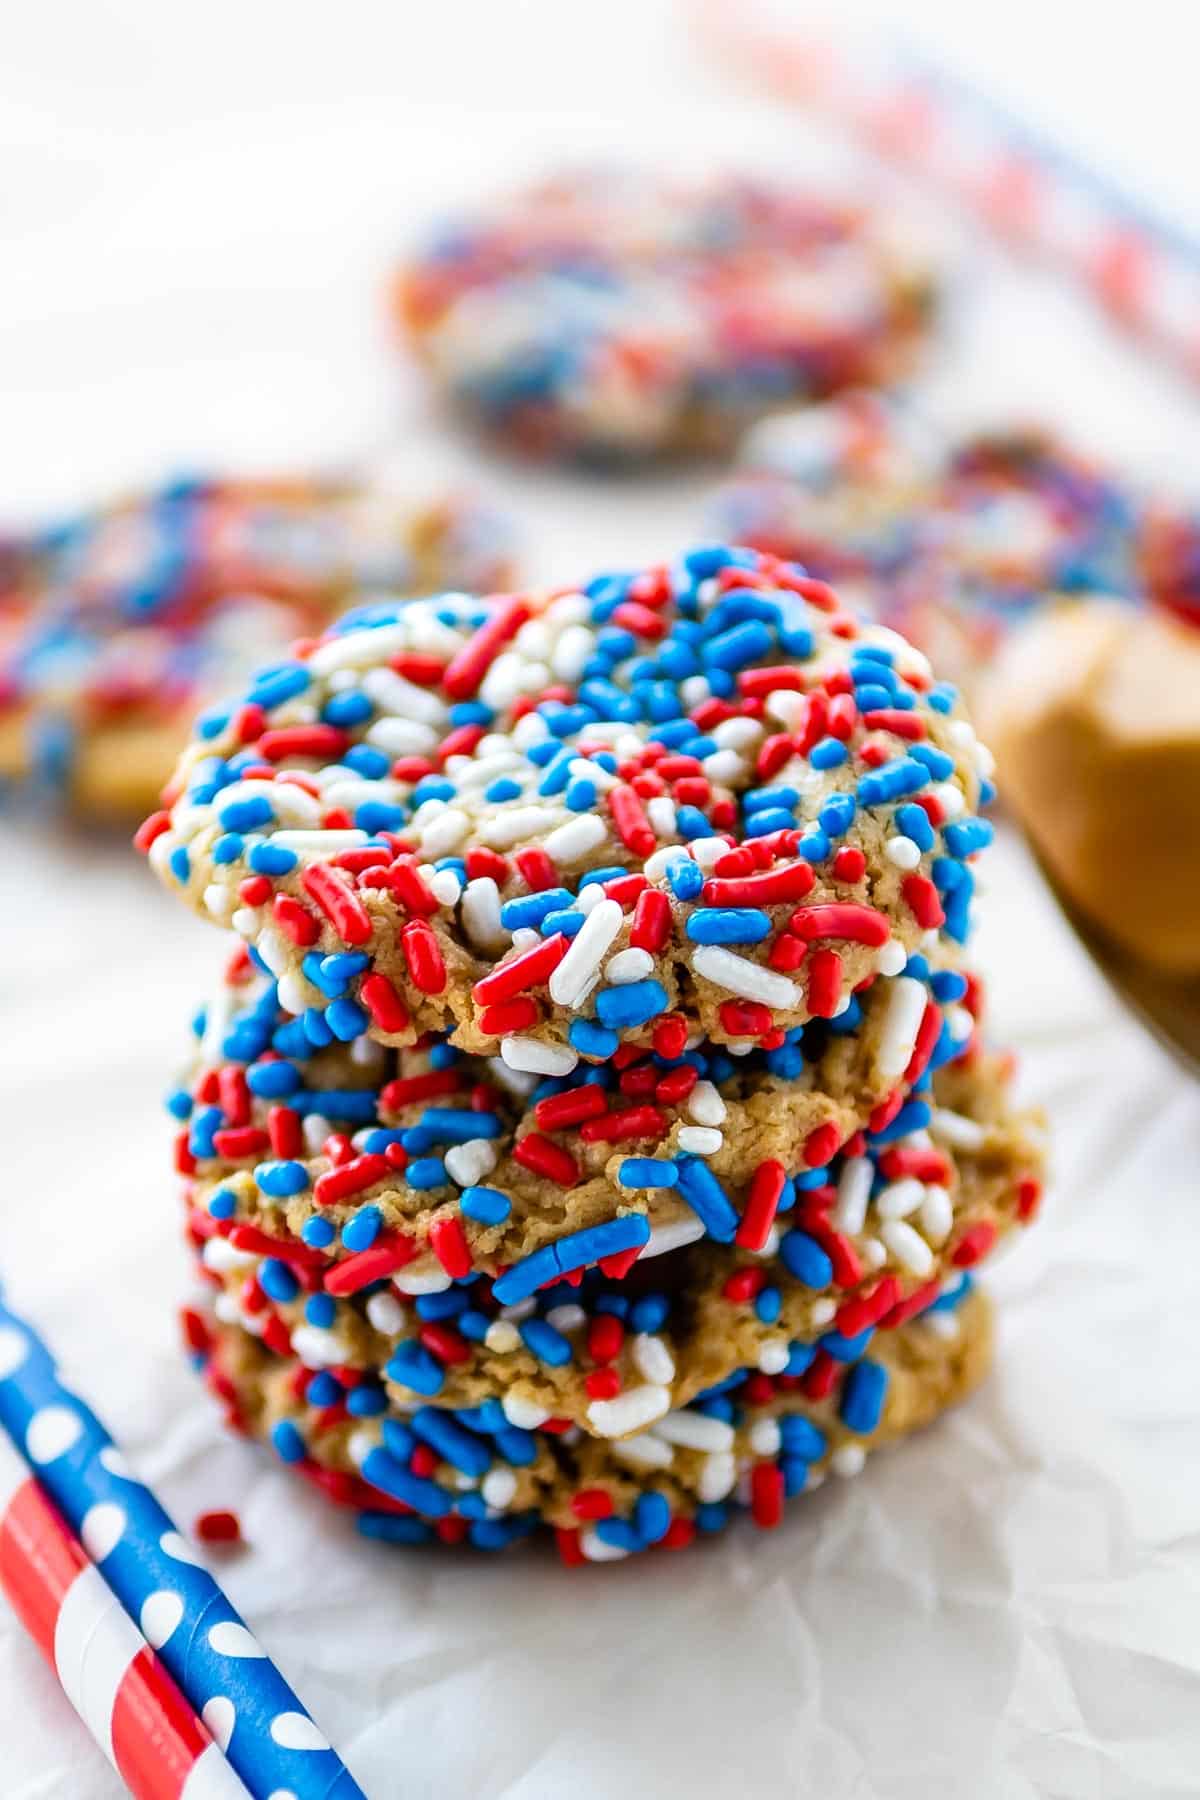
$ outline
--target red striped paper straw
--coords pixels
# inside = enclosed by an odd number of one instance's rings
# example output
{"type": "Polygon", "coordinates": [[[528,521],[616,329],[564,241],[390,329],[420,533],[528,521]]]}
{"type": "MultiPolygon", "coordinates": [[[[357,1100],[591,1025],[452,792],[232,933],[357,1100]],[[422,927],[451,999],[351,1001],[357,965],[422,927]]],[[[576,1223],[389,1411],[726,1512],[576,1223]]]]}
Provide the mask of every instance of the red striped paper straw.
{"type": "Polygon", "coordinates": [[[67,1698],[135,1800],[246,1800],[246,1789],[62,1518],[7,1442],[0,1436],[0,1585],[22,1624],[56,1674],[67,1698]]]}
{"type": "Polygon", "coordinates": [[[723,64],[746,72],[762,87],[825,115],[872,153],[945,194],[1006,244],[1029,250],[1069,275],[1108,318],[1200,380],[1200,242],[1100,172],[950,72],[899,44],[873,39],[853,46],[836,30],[815,29],[798,8],[787,18],[744,0],[694,0],[692,11],[700,35],[723,64]]]}

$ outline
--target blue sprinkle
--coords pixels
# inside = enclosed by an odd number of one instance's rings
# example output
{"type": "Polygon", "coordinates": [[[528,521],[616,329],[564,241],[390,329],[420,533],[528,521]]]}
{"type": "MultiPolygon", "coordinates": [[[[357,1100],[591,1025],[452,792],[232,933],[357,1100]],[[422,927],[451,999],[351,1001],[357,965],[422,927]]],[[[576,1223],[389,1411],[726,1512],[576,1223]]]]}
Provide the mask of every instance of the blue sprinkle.
{"type": "Polygon", "coordinates": [[[342,1227],[342,1244],[352,1252],[363,1251],[370,1247],[377,1237],[383,1225],[382,1215],[378,1207],[373,1204],[366,1204],[342,1227]]]}
{"type": "Polygon", "coordinates": [[[671,1508],[666,1496],[656,1490],[650,1490],[639,1496],[634,1508],[634,1526],[645,1543],[658,1543],[666,1534],[671,1524],[671,1508]]]}
{"type": "Polygon", "coordinates": [[[777,1421],[782,1447],[790,1454],[810,1462],[819,1460],[826,1454],[828,1446],[825,1434],[802,1413],[782,1415],[777,1421]]]}
{"type": "Polygon", "coordinates": [[[844,765],[848,759],[848,753],[845,744],[836,738],[827,736],[818,741],[812,748],[809,754],[810,765],[819,770],[828,770],[844,765]]]}
{"type": "Polygon", "coordinates": [[[483,1225],[497,1225],[503,1223],[511,1214],[511,1202],[508,1196],[501,1191],[477,1185],[473,1185],[463,1190],[460,1197],[460,1209],[466,1216],[483,1225]]]}
{"type": "Polygon", "coordinates": [[[224,829],[231,832],[244,832],[275,822],[275,812],[267,796],[255,795],[239,801],[232,801],[218,810],[218,816],[224,829]]]}
{"type": "Polygon", "coordinates": [[[544,938],[560,933],[571,938],[582,928],[586,915],[579,910],[571,909],[548,913],[541,922],[539,929],[544,938]]]}
{"type": "Polygon", "coordinates": [[[408,1185],[417,1190],[429,1190],[446,1185],[449,1180],[443,1160],[439,1157],[426,1157],[410,1162],[404,1172],[408,1185]]]}
{"type": "Polygon", "coordinates": [[[853,795],[838,793],[828,796],[820,808],[818,819],[822,831],[831,837],[842,836],[853,822],[857,812],[857,804],[853,795]]]}
{"type": "Polygon", "coordinates": [[[428,1545],[434,1538],[433,1528],[425,1521],[415,1516],[390,1513],[365,1511],[357,1514],[355,1524],[357,1531],[370,1540],[414,1546],[428,1545]]]}
{"type": "Polygon", "coordinates": [[[236,832],[228,832],[218,839],[213,847],[212,854],[214,865],[225,865],[237,861],[244,852],[244,838],[236,832]]]}
{"type": "MultiPolygon", "coordinates": [[[[690,804],[676,807],[676,826],[681,835],[689,841],[713,835],[713,826],[707,816],[696,807],[690,804]]],[[[668,879],[675,889],[675,871],[686,866],[681,862],[672,864],[668,872],[668,879]]],[[[698,893],[703,883],[702,873],[696,864],[691,864],[701,878],[700,885],[694,888],[693,893],[698,893]]],[[[694,894],[679,894],[680,898],[691,898],[694,894]]]]}
{"type": "Polygon", "coordinates": [[[306,691],[310,684],[311,677],[307,667],[295,662],[289,662],[260,672],[247,698],[249,704],[261,706],[268,712],[306,691]]]}
{"type": "Polygon", "coordinates": [[[745,907],[702,908],[696,909],[687,919],[686,933],[689,938],[701,944],[746,944],[759,942],[770,934],[772,927],[770,916],[763,910],[745,907]]]}
{"type": "Polygon", "coordinates": [[[699,1504],[695,1510],[694,1519],[697,1529],[707,1534],[715,1533],[725,1528],[729,1517],[727,1505],[717,1502],[699,1504]]]}
{"type": "Polygon", "coordinates": [[[532,1317],[522,1322],[518,1328],[523,1343],[537,1359],[553,1367],[564,1366],[572,1360],[573,1353],[569,1339],[544,1319],[532,1317]]]}
{"type": "MultiPolygon", "coordinates": [[[[667,879],[676,898],[685,901],[695,899],[702,891],[704,884],[703,870],[690,858],[681,857],[668,865],[667,879]]],[[[708,821],[704,821],[705,835],[711,835],[711,828],[708,821]]]]}
{"type": "Polygon", "coordinates": [[[333,1225],[325,1218],[314,1216],[305,1222],[301,1230],[301,1238],[310,1248],[325,1249],[333,1242],[336,1235],[333,1225]]]}
{"type": "Polygon", "coordinates": [[[420,1407],[412,1414],[408,1422],[412,1431],[438,1453],[441,1458],[466,1474],[479,1479],[491,1467],[492,1457],[486,1445],[450,1417],[445,1410],[431,1407],[420,1407]]]}
{"type": "Polygon", "coordinates": [[[565,797],[568,808],[575,812],[587,812],[595,806],[597,798],[597,790],[594,782],[588,779],[579,778],[572,781],[567,788],[565,797]]]}
{"type": "Polygon", "coordinates": [[[178,845],[170,853],[168,860],[169,869],[176,880],[182,885],[186,885],[190,877],[190,857],[186,846],[178,845]]]}
{"type": "Polygon", "coordinates": [[[503,1305],[512,1304],[527,1297],[544,1284],[575,1269],[627,1250],[644,1246],[650,1236],[650,1222],[641,1214],[626,1214],[570,1234],[524,1258],[509,1269],[493,1283],[493,1296],[503,1305]]]}
{"type": "Polygon", "coordinates": [[[679,1173],[676,1162],[645,1157],[631,1157],[623,1160],[619,1167],[618,1180],[622,1186],[633,1188],[674,1188],[679,1182],[679,1173]]]}
{"type": "Polygon", "coordinates": [[[364,723],[371,717],[374,710],[372,702],[365,693],[354,689],[348,689],[331,695],[322,709],[322,719],[329,724],[345,728],[352,728],[364,723]]]}
{"type": "Polygon", "coordinates": [[[773,806],[781,807],[791,811],[798,805],[800,798],[800,790],[789,786],[773,786],[749,790],[742,797],[743,810],[748,815],[773,806]]]}
{"type": "Polygon", "coordinates": [[[385,1391],[374,1382],[364,1381],[346,1394],[345,1404],[350,1417],[365,1418],[378,1416],[386,1410],[388,1403],[385,1391]]]}
{"type": "Polygon", "coordinates": [[[643,980],[603,989],[596,995],[595,1010],[601,1024],[610,1029],[630,1028],[640,1026],[667,1009],[668,999],[666,991],[658,981],[648,978],[643,980]]]}
{"type": "Polygon", "coordinates": [[[832,1282],[833,1268],[829,1256],[812,1237],[800,1230],[792,1230],[785,1234],[780,1243],[780,1255],[789,1272],[804,1285],[814,1289],[824,1289],[832,1282]]]}
{"type": "Polygon", "coordinates": [[[415,1340],[409,1339],[399,1344],[385,1369],[388,1378],[398,1384],[430,1397],[436,1396],[444,1385],[445,1373],[441,1364],[415,1340]]]}
{"type": "Polygon", "coordinates": [[[295,868],[299,859],[295,852],[272,843],[257,843],[251,847],[247,858],[249,866],[253,872],[273,877],[285,875],[295,868]]]}
{"type": "Polygon", "coordinates": [[[910,802],[897,807],[895,815],[895,823],[899,832],[913,841],[923,853],[934,848],[935,834],[927,814],[921,806],[910,802]]]}
{"type": "Polygon", "coordinates": [[[309,1175],[303,1164],[293,1160],[260,1163],[254,1170],[254,1179],[260,1191],[272,1198],[286,1198],[304,1191],[309,1185],[309,1175]]]}
{"type": "Polygon", "coordinates": [[[536,928],[547,914],[553,911],[571,907],[575,897],[567,888],[553,888],[507,901],[501,908],[500,919],[502,926],[509,931],[526,928],[536,928]]]}
{"type": "Polygon", "coordinates": [[[306,1300],[304,1309],[306,1322],[320,1329],[329,1329],[334,1323],[338,1307],[332,1295],[324,1294],[314,1294],[306,1300]]]}
{"type": "Polygon", "coordinates": [[[772,633],[761,620],[748,620],[713,638],[703,646],[702,653],[705,662],[726,670],[734,671],[763,660],[772,653],[774,642],[772,633]]]}
{"type": "Polygon", "coordinates": [[[433,1517],[444,1517],[453,1507],[452,1495],[435,1483],[415,1476],[382,1447],[375,1447],[369,1452],[361,1467],[362,1478],[383,1491],[413,1507],[417,1512],[433,1517]]]}
{"type": "Polygon", "coordinates": [[[334,1037],[343,1042],[349,1042],[366,1034],[369,1019],[365,1009],[349,998],[340,998],[331,1002],[325,1013],[325,1019],[334,1037]]]}
{"type": "Polygon", "coordinates": [[[366,780],[381,780],[389,774],[390,760],[384,753],[367,744],[360,743],[351,746],[341,755],[341,762],[366,780]]]}
{"type": "Polygon", "coordinates": [[[207,1205],[208,1214],[215,1219],[228,1219],[236,1213],[236,1197],[230,1189],[219,1188],[210,1195],[207,1205]]]}
{"type": "Polygon", "coordinates": [[[782,1294],[777,1287],[769,1286],[761,1289],[754,1302],[755,1314],[763,1324],[774,1324],[778,1319],[782,1309],[782,1294]]]}
{"type": "Polygon", "coordinates": [[[929,744],[911,745],[908,752],[910,758],[919,762],[925,766],[936,781],[945,781],[950,779],[954,772],[954,760],[950,755],[929,744]]]}
{"type": "Polygon", "coordinates": [[[796,821],[792,813],[779,808],[763,808],[751,815],[744,821],[744,833],[747,838],[763,837],[779,830],[796,829],[796,821]]]}
{"type": "Polygon", "coordinates": [[[844,1382],[839,1410],[841,1419],[848,1429],[858,1435],[867,1435],[874,1430],[880,1419],[888,1383],[888,1373],[883,1365],[865,1359],[851,1368],[844,1382]]]}
{"type": "Polygon", "coordinates": [[[258,1269],[258,1279],[261,1286],[271,1299],[284,1304],[295,1299],[299,1291],[299,1283],[288,1265],[276,1258],[268,1257],[263,1260],[258,1269]]]}
{"type": "Polygon", "coordinates": [[[797,843],[797,852],[806,861],[814,864],[825,860],[831,854],[832,846],[828,837],[821,831],[810,831],[797,843]]]}
{"type": "Polygon", "coordinates": [[[738,1215],[716,1176],[704,1162],[692,1156],[678,1158],[678,1189],[706,1228],[706,1233],[720,1243],[732,1241],[739,1223],[738,1215]]]}
{"type": "Polygon", "coordinates": [[[667,1320],[670,1310],[669,1300],[662,1294],[649,1294],[635,1300],[629,1310],[629,1323],[633,1330],[639,1333],[656,1333],[663,1327],[667,1320]]]}
{"type": "Polygon", "coordinates": [[[272,1427],[271,1438],[273,1446],[282,1460],[287,1463],[293,1463],[303,1460],[307,1453],[305,1441],[296,1425],[291,1420],[280,1420],[272,1427]]]}

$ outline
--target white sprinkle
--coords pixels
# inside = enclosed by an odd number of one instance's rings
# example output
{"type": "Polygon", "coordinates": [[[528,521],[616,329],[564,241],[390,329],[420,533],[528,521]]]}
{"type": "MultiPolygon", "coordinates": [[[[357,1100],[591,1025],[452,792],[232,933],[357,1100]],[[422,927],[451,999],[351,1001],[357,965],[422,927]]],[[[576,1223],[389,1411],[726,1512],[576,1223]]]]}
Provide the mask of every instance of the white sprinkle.
{"type": "Polygon", "coordinates": [[[653,956],[644,949],[630,947],[614,955],[605,966],[604,975],[607,982],[617,985],[623,985],[640,980],[651,975],[656,967],[653,956]]]}
{"type": "Polygon", "coordinates": [[[506,809],[502,808],[482,823],[480,834],[486,846],[498,849],[510,848],[525,838],[537,838],[552,830],[558,823],[561,815],[558,811],[535,805],[524,805],[506,809]]]}
{"type": "Polygon", "coordinates": [[[725,855],[729,853],[730,846],[723,837],[711,836],[692,840],[688,846],[692,858],[703,869],[709,869],[725,855]]]}
{"type": "Polygon", "coordinates": [[[907,953],[903,945],[896,938],[889,938],[887,942],[877,950],[874,961],[876,971],[883,976],[892,977],[899,975],[907,963],[907,953]]]}
{"type": "Polygon", "coordinates": [[[361,1467],[372,1450],[379,1447],[381,1440],[381,1433],[378,1427],[373,1425],[362,1425],[357,1427],[347,1440],[347,1452],[351,1460],[356,1466],[361,1467]]]}
{"type": "Polygon", "coordinates": [[[675,1458],[673,1449],[649,1432],[633,1435],[614,1444],[611,1451],[614,1456],[635,1466],[660,1469],[670,1467],[675,1458]]]}
{"type": "Polygon", "coordinates": [[[681,862],[689,861],[685,848],[677,844],[668,844],[650,854],[643,866],[645,875],[652,883],[658,883],[665,879],[670,868],[681,862]]]}
{"type": "Polygon", "coordinates": [[[580,624],[570,624],[560,635],[551,655],[551,667],[558,681],[574,686],[578,681],[586,664],[592,657],[595,647],[595,637],[591,630],[580,624]]]}
{"type": "Polygon", "coordinates": [[[838,1184],[837,1195],[832,1217],[836,1229],[849,1236],[856,1236],[863,1227],[875,1169],[868,1157],[861,1156],[848,1159],[843,1165],[838,1184]]]}
{"type": "Polygon", "coordinates": [[[921,862],[921,851],[914,840],[900,834],[887,839],[885,846],[885,855],[894,866],[905,871],[915,870],[921,862]]]}
{"type": "Polygon", "coordinates": [[[680,698],[685,708],[690,712],[711,697],[711,688],[707,678],[701,675],[693,675],[684,679],[680,686],[680,698]]]}
{"type": "Polygon", "coordinates": [[[490,1469],[483,1479],[480,1490],[483,1499],[488,1506],[501,1511],[505,1510],[513,1500],[517,1490],[517,1479],[513,1470],[507,1466],[501,1465],[490,1469]]]}
{"type": "Polygon", "coordinates": [[[542,942],[540,933],[537,929],[530,927],[523,927],[514,931],[512,935],[512,948],[519,953],[530,949],[542,942]]]}
{"type": "Polygon", "coordinates": [[[965,809],[965,798],[960,788],[954,783],[950,781],[934,785],[929,791],[947,821],[954,820],[961,816],[965,809]]]}
{"type": "Polygon", "coordinates": [[[349,1345],[335,1333],[305,1324],[293,1328],[291,1335],[292,1348],[295,1354],[306,1367],[317,1369],[336,1366],[348,1361],[350,1354],[349,1345]]]}
{"type": "Polygon", "coordinates": [[[986,1133],[983,1127],[973,1119],[948,1109],[935,1109],[932,1114],[929,1129],[935,1138],[953,1148],[971,1151],[980,1149],[986,1140],[986,1133]]]}
{"type": "Polygon", "coordinates": [[[434,748],[439,740],[432,726],[398,716],[389,716],[374,721],[364,734],[367,743],[387,754],[396,757],[414,754],[422,754],[434,748]]]}
{"type": "Polygon", "coordinates": [[[496,1167],[497,1151],[490,1140],[477,1138],[453,1145],[446,1149],[443,1156],[443,1162],[452,1179],[460,1186],[467,1187],[478,1183],[496,1167]]]}
{"type": "Polygon", "coordinates": [[[925,1191],[922,1183],[914,1177],[906,1177],[885,1186],[874,1199],[874,1208],[879,1218],[886,1220],[895,1220],[907,1218],[921,1205],[925,1191]]]}
{"type": "Polygon", "coordinates": [[[201,1258],[205,1267],[222,1274],[245,1269],[256,1265],[260,1259],[257,1253],[240,1250],[224,1238],[214,1236],[206,1241],[201,1258]]]}
{"type": "Polygon", "coordinates": [[[411,1295],[418,1295],[445,1291],[451,1284],[451,1278],[433,1256],[424,1256],[394,1274],[392,1278],[395,1285],[400,1292],[411,1295]]]}
{"type": "Polygon", "coordinates": [[[216,920],[225,920],[231,913],[235,906],[234,892],[217,883],[210,883],[203,891],[202,899],[206,911],[216,920]]]}
{"type": "Polygon", "coordinates": [[[674,1359],[664,1339],[656,1334],[640,1333],[634,1337],[632,1348],[633,1360],[640,1374],[650,1383],[665,1386],[673,1380],[676,1372],[674,1359]]]}
{"type": "Polygon", "coordinates": [[[580,1534],[579,1545],[581,1552],[590,1562],[612,1562],[625,1559],[629,1553],[626,1549],[602,1539],[598,1536],[594,1527],[589,1527],[580,1534]]]}
{"type": "Polygon", "coordinates": [[[686,1107],[689,1117],[699,1125],[713,1127],[721,1125],[727,1117],[727,1107],[715,1085],[708,1080],[700,1080],[695,1086],[687,1098],[686,1107]]]}
{"type": "Polygon", "coordinates": [[[682,1218],[660,1225],[652,1227],[650,1237],[640,1254],[639,1261],[645,1261],[696,1241],[705,1236],[706,1227],[696,1216],[682,1218]]]}
{"type": "Polygon", "coordinates": [[[511,1424],[525,1430],[537,1430],[552,1415],[536,1403],[510,1392],[501,1396],[501,1404],[506,1417],[511,1424]]]}
{"type": "Polygon", "coordinates": [[[524,752],[534,744],[550,736],[549,728],[542,716],[534,711],[522,717],[513,727],[509,735],[511,743],[524,752]]]}
{"type": "Polygon", "coordinates": [[[332,1130],[331,1121],[325,1116],[315,1112],[306,1115],[302,1122],[301,1130],[306,1152],[310,1155],[320,1154],[324,1143],[332,1130]]]}
{"type": "Polygon", "coordinates": [[[731,1449],[734,1442],[734,1429],[727,1421],[686,1410],[674,1410],[668,1413],[651,1428],[654,1435],[674,1445],[709,1452],[719,1452],[731,1449]]]}
{"type": "Polygon", "coordinates": [[[452,908],[457,904],[462,893],[462,883],[456,871],[449,868],[434,871],[425,878],[427,886],[442,906],[452,908]]]}
{"type": "Polygon", "coordinates": [[[757,1367],[761,1372],[772,1375],[779,1375],[785,1370],[790,1359],[790,1348],[787,1341],[780,1338],[767,1340],[760,1348],[757,1361],[757,1367]]]}
{"type": "Polygon", "coordinates": [[[806,711],[808,702],[806,696],[791,690],[772,690],[766,697],[764,704],[765,711],[788,730],[794,729],[806,711]]]}
{"type": "MultiPolygon", "coordinates": [[[[670,1409],[670,1394],[667,1388],[647,1383],[628,1390],[614,1399],[593,1401],[587,1409],[589,1420],[600,1437],[619,1438],[644,1428],[670,1409]]],[[[548,1414],[543,1414],[538,1423],[543,1423],[548,1414]]],[[[508,1414],[508,1399],[503,1402],[508,1414]]]]}
{"type": "Polygon", "coordinates": [[[550,1309],[545,1315],[547,1322],[557,1330],[568,1335],[585,1327],[589,1321],[585,1309],[576,1303],[569,1302],[560,1304],[550,1309]]]}
{"type": "Polygon", "coordinates": [[[731,1452],[725,1451],[708,1455],[701,1469],[697,1492],[701,1502],[710,1504],[724,1499],[733,1489],[737,1476],[735,1459],[731,1452]]]}
{"type": "Polygon", "coordinates": [[[903,1219],[890,1219],[881,1226],[880,1235],[891,1254],[909,1272],[920,1278],[927,1277],[934,1268],[934,1257],[930,1247],[915,1229],[903,1219]]]}
{"type": "Polygon", "coordinates": [[[847,1442],[834,1451],[830,1459],[830,1467],[835,1474],[843,1478],[850,1478],[861,1473],[866,1461],[866,1453],[861,1445],[847,1442]]]}
{"type": "Polygon", "coordinates": [[[420,843],[422,852],[427,856],[436,858],[452,853],[471,832],[472,826],[467,814],[457,808],[448,806],[420,830],[420,843]]]}
{"type": "Polygon", "coordinates": [[[526,1035],[511,1034],[502,1039],[500,1053],[505,1063],[512,1069],[555,1077],[565,1076],[575,1068],[579,1060],[578,1054],[572,1047],[545,1042],[526,1035]]]}
{"type": "Polygon", "coordinates": [[[716,1154],[724,1145],[723,1133],[718,1129],[701,1126],[687,1126],[680,1129],[677,1140],[679,1149],[686,1153],[705,1157],[716,1154]]]}
{"type": "Polygon", "coordinates": [[[746,765],[742,758],[732,749],[721,749],[710,754],[702,760],[702,768],[709,780],[730,786],[738,782],[746,770],[746,765]]]}
{"type": "Polygon", "coordinates": [[[951,1312],[936,1312],[927,1315],[922,1322],[930,1332],[946,1341],[951,1341],[958,1337],[960,1330],[959,1320],[951,1312]]]}
{"type": "Polygon", "coordinates": [[[696,973],[716,986],[744,998],[760,1002],[772,1008],[790,1008],[797,1005],[800,995],[795,983],[785,976],[733,953],[720,945],[703,945],[693,953],[693,967],[696,973]]]}
{"type": "Polygon", "coordinates": [[[778,1455],[782,1443],[779,1425],[774,1418],[764,1418],[755,1422],[750,1431],[749,1440],[751,1450],[758,1456],[773,1458],[778,1455]]]}
{"type": "Polygon", "coordinates": [[[812,1326],[819,1329],[823,1327],[834,1319],[837,1311],[837,1302],[832,1298],[825,1295],[811,1302],[809,1309],[809,1318],[812,1326]]]}
{"type": "Polygon", "coordinates": [[[478,948],[495,951],[508,944],[510,934],[500,923],[500,899],[497,884],[492,877],[478,877],[467,883],[462,898],[462,922],[468,935],[478,948]]]}
{"type": "Polygon", "coordinates": [[[911,1059],[927,1001],[926,990],[921,982],[912,977],[899,977],[891,983],[876,1054],[878,1071],[886,1078],[897,1078],[903,1074],[911,1059]]]}
{"type": "MultiPolygon", "coordinates": [[[[575,935],[561,961],[551,973],[548,988],[551,1000],[559,1006],[574,1008],[580,1003],[589,979],[597,973],[604,954],[620,932],[623,921],[623,912],[619,902],[603,897],[593,904],[580,929],[575,935]]],[[[599,884],[591,884],[584,891],[599,890],[599,884]]]]}
{"type": "Polygon", "coordinates": [[[276,832],[272,840],[277,846],[291,850],[302,856],[309,854],[323,857],[348,849],[358,848],[366,844],[368,835],[365,831],[355,828],[340,829],[288,830],[276,832]]]}
{"type": "Polygon", "coordinates": [[[532,1072],[513,1070],[499,1057],[489,1059],[490,1068],[493,1078],[511,1093],[519,1097],[526,1097],[538,1084],[538,1077],[532,1072]]]}
{"type": "Polygon", "coordinates": [[[407,648],[410,642],[408,622],[393,624],[349,632],[329,640],[315,649],[308,660],[310,671],[317,676],[326,676],[341,668],[369,668],[376,664],[386,663],[389,658],[407,648]]]}
{"type": "Polygon", "coordinates": [[[383,1289],[370,1295],[366,1303],[366,1313],[369,1321],[375,1330],[387,1337],[395,1337],[404,1329],[407,1321],[407,1312],[395,1295],[383,1289]]]}
{"type": "Polygon", "coordinates": [[[646,811],[648,820],[658,838],[673,838],[677,830],[677,824],[675,804],[668,796],[655,796],[646,801],[646,811]]]}
{"type": "Polygon", "coordinates": [[[311,1002],[314,991],[306,980],[293,971],[286,971],[278,977],[278,997],[280,1006],[289,1013],[297,1017],[302,1014],[311,1002]]]}
{"type": "Polygon", "coordinates": [[[919,1215],[922,1233],[934,1244],[940,1246],[949,1235],[953,1224],[953,1208],[948,1190],[940,1184],[931,1184],[926,1187],[919,1215]]]}
{"type": "Polygon", "coordinates": [[[723,748],[731,748],[738,752],[757,742],[763,734],[761,725],[755,720],[742,717],[737,717],[720,721],[709,734],[723,748]]]}
{"type": "Polygon", "coordinates": [[[546,836],[543,846],[546,852],[557,864],[569,864],[577,861],[604,842],[608,835],[607,827],[603,819],[593,814],[578,814],[546,836]]]}
{"type": "Polygon", "coordinates": [[[868,1236],[861,1241],[859,1248],[862,1262],[868,1271],[874,1271],[884,1266],[887,1260],[887,1252],[878,1237],[868,1236]]]}
{"type": "Polygon", "coordinates": [[[521,1341],[517,1327],[506,1319],[497,1319],[490,1323],[485,1333],[484,1342],[486,1348],[495,1354],[506,1355],[513,1353],[520,1347],[521,1341]]]}
{"type": "Polygon", "coordinates": [[[369,670],[362,678],[361,686],[380,712],[436,728],[445,722],[448,710],[443,700],[435,692],[408,681],[389,667],[377,667],[369,670]]]}

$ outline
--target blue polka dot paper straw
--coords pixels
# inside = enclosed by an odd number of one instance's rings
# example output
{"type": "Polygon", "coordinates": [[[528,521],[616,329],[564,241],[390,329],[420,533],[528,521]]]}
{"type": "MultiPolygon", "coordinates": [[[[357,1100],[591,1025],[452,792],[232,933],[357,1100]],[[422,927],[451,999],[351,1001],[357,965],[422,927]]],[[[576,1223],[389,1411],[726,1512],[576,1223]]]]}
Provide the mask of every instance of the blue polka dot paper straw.
{"type": "Polygon", "coordinates": [[[0,1424],[79,1538],[110,1587],[206,1725],[255,1800],[366,1800],[356,1782],[152,1492],[135,1475],[92,1410],[60,1381],[51,1354],[34,1329],[0,1298],[0,1424]]]}

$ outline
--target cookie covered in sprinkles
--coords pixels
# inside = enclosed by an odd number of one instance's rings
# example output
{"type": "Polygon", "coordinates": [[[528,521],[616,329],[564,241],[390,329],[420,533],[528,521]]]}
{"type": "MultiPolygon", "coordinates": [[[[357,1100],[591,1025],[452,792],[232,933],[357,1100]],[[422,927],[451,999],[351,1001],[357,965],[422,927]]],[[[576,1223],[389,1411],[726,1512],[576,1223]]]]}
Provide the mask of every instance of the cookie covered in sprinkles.
{"type": "Polygon", "coordinates": [[[169,1102],[198,1286],[187,1341],[234,1423],[355,1513],[366,1536],[498,1549],[548,1529],[568,1563],[606,1562],[717,1530],[743,1508],[761,1528],[779,1524],[785,1498],[861,1468],[869,1450],[926,1422],[981,1378],[990,1345],[986,1306],[968,1278],[1040,1206],[1041,1125],[1011,1098],[1012,1059],[984,1038],[981,987],[965,959],[977,858],[989,840],[990,762],[952,688],[894,631],[854,617],[826,584],[765,553],[705,545],[672,562],[536,592],[361,606],[257,676],[239,700],[206,713],[140,843],[164,883],[234,940],[221,984],[193,1021],[193,1049],[169,1102]]]}
{"type": "Polygon", "coordinates": [[[727,448],[746,425],[771,410],[858,384],[892,380],[906,369],[930,323],[936,285],[931,268],[880,212],[773,182],[752,179],[666,180],[626,170],[584,172],[545,181],[482,212],[445,223],[396,278],[395,307],[401,326],[437,386],[459,410],[512,447],[540,456],[617,461],[727,448]]]}

